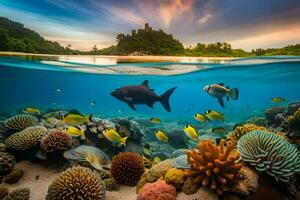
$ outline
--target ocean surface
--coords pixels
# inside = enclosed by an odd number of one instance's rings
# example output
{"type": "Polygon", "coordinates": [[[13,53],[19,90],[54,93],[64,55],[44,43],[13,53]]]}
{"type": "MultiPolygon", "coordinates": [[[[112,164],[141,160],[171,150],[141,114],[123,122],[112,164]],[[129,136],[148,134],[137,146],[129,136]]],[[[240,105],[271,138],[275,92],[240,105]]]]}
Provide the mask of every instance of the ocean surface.
{"type": "MultiPolygon", "coordinates": [[[[196,125],[200,124],[192,117],[196,113],[203,113],[207,110],[214,110],[224,113],[226,125],[233,125],[237,122],[254,117],[264,116],[264,110],[272,106],[285,105],[296,100],[300,99],[300,57],[265,57],[214,61],[210,60],[200,60],[185,58],[180,61],[146,62],[131,60],[120,60],[110,57],[80,56],[35,57],[27,56],[18,57],[12,56],[0,56],[0,106],[1,112],[9,112],[13,114],[29,106],[35,107],[43,111],[50,109],[76,109],[85,114],[92,114],[97,117],[105,118],[116,117],[134,117],[143,118],[158,117],[164,122],[178,122],[184,124],[188,123],[196,125]],[[178,87],[170,98],[171,112],[165,111],[160,103],[156,102],[153,109],[143,105],[136,105],[136,111],[129,108],[127,104],[120,102],[109,94],[115,89],[123,86],[140,84],[145,80],[149,80],[149,85],[159,95],[173,87],[178,87]],[[225,101],[225,108],[221,107],[217,100],[203,91],[203,87],[214,83],[223,83],[231,88],[239,88],[239,100],[225,101]],[[289,100],[281,103],[273,103],[270,99],[274,97],[281,97],[289,100]]],[[[224,122],[213,122],[220,125],[224,122]]]]}

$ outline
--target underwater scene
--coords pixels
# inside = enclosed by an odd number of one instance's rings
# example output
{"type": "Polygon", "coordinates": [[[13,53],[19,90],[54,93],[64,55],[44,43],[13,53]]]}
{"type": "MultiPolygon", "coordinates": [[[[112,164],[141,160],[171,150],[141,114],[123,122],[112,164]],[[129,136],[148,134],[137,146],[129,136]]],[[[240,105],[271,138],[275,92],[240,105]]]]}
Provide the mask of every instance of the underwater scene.
{"type": "Polygon", "coordinates": [[[228,59],[214,58],[201,59],[185,57],[149,60],[138,57],[98,56],[83,56],[1,55],[0,60],[0,161],[0,199],[45,199],[49,200],[60,199],[154,200],[249,199],[299,199],[300,139],[300,56],[272,56],[228,59]]]}

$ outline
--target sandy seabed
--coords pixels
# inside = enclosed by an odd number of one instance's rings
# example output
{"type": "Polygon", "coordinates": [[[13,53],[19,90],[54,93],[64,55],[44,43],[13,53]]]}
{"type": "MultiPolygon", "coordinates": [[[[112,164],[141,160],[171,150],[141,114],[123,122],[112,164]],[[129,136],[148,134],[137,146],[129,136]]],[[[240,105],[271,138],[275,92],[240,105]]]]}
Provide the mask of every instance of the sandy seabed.
{"type": "MultiPolygon", "coordinates": [[[[0,187],[7,187],[11,191],[18,188],[24,187],[28,187],[30,190],[30,200],[45,200],[46,195],[48,187],[54,179],[55,180],[61,172],[60,172],[46,168],[39,164],[35,164],[28,161],[21,161],[15,165],[15,168],[24,169],[24,175],[18,183],[9,185],[11,184],[2,183],[0,187]],[[38,175],[38,180],[37,178],[38,175]]],[[[105,200],[136,200],[137,195],[136,194],[136,188],[134,187],[121,186],[120,190],[112,192],[106,191],[106,196],[105,200]]]]}

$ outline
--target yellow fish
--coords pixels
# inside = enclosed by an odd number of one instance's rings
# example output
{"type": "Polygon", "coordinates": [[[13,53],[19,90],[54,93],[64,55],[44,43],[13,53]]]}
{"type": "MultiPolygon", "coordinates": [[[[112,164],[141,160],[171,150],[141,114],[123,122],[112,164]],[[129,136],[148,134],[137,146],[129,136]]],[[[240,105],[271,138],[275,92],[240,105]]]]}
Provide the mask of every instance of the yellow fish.
{"type": "Polygon", "coordinates": [[[288,101],[286,99],[279,97],[275,97],[271,99],[273,103],[279,103],[284,101],[288,101]]]}
{"type": "Polygon", "coordinates": [[[158,163],[162,161],[161,160],[159,157],[155,157],[153,160],[156,165],[158,163]]]}
{"type": "Polygon", "coordinates": [[[32,114],[36,114],[40,115],[40,110],[36,108],[31,107],[27,107],[23,109],[24,114],[25,113],[32,114]]]}
{"type": "Polygon", "coordinates": [[[63,133],[64,132],[69,135],[73,137],[81,137],[81,139],[85,139],[84,131],[82,130],[78,127],[68,126],[70,127],[66,127],[63,129],[63,133]]]}
{"type": "Polygon", "coordinates": [[[199,121],[200,122],[206,122],[207,121],[207,117],[205,115],[197,113],[195,113],[194,116],[195,120],[199,121]]]}
{"type": "Polygon", "coordinates": [[[211,132],[217,134],[225,134],[226,133],[226,129],[223,127],[215,127],[217,128],[212,128],[211,132]]]}
{"type": "Polygon", "coordinates": [[[156,138],[160,141],[167,143],[168,142],[168,138],[164,132],[160,130],[156,130],[155,133],[156,138]]]}
{"type": "Polygon", "coordinates": [[[205,114],[207,117],[208,118],[211,120],[225,121],[224,120],[224,115],[216,111],[212,110],[207,110],[205,113],[205,114]]]}
{"type": "Polygon", "coordinates": [[[63,116],[62,121],[67,124],[79,124],[92,122],[92,115],[89,115],[85,116],[81,114],[77,111],[75,110],[71,110],[71,111],[63,116]]]}
{"type": "Polygon", "coordinates": [[[198,135],[197,131],[190,125],[185,125],[184,130],[184,131],[187,136],[188,137],[193,140],[196,141],[198,141],[199,136],[198,135]]]}
{"type": "Polygon", "coordinates": [[[117,134],[117,131],[113,129],[107,129],[102,132],[106,139],[107,139],[111,142],[115,144],[120,144],[125,146],[126,148],[128,136],[122,138],[118,132],[117,134]]]}
{"type": "Polygon", "coordinates": [[[153,116],[150,120],[151,123],[156,124],[160,123],[162,121],[159,119],[154,117],[153,116]]]}

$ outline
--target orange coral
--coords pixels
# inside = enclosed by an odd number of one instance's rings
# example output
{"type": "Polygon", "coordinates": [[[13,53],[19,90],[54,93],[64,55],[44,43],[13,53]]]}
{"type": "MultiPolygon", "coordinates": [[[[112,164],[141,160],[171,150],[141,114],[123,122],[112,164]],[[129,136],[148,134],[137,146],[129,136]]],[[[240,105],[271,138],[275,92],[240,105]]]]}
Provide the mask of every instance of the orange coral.
{"type": "Polygon", "coordinates": [[[187,152],[187,159],[191,166],[191,169],[185,171],[185,175],[189,177],[194,177],[194,183],[209,187],[211,189],[216,190],[218,194],[222,194],[224,190],[227,191],[231,188],[229,187],[236,179],[241,178],[240,171],[242,165],[240,163],[236,163],[239,157],[238,153],[234,149],[233,143],[227,143],[227,146],[225,146],[225,141],[226,140],[222,139],[219,146],[213,144],[211,140],[201,141],[199,142],[198,147],[200,149],[194,149],[187,152]]]}

